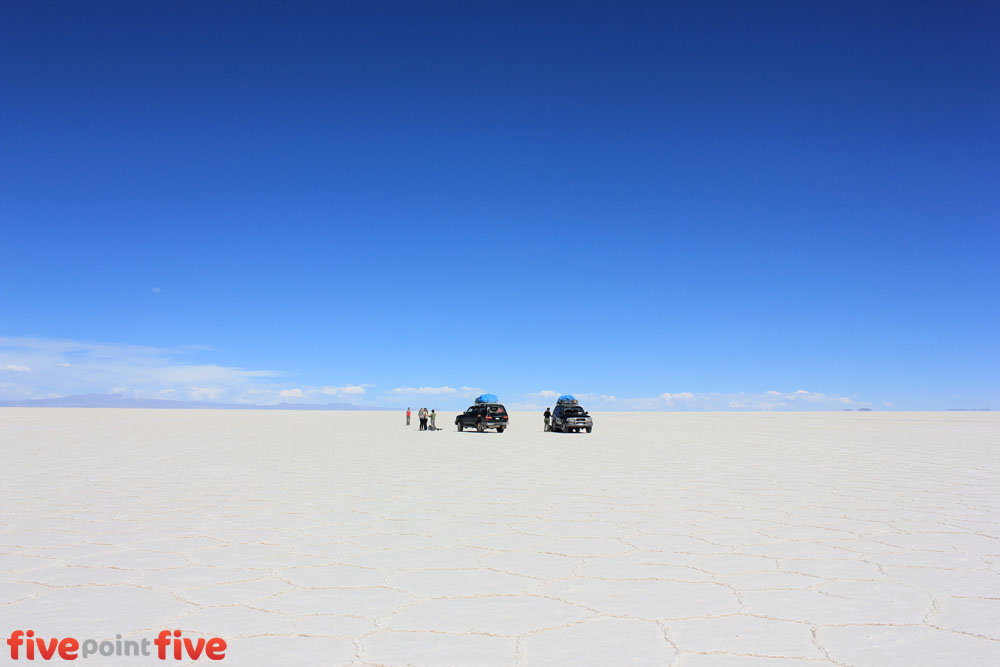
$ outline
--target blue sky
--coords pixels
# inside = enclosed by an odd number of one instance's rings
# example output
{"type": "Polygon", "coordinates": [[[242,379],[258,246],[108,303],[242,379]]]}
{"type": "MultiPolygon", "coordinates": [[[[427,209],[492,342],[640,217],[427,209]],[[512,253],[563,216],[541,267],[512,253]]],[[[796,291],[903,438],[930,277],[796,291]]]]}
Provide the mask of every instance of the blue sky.
{"type": "Polygon", "coordinates": [[[797,2],[748,2],[516,4],[448,3],[4,3],[0,22],[0,399],[96,392],[251,402],[347,400],[364,405],[460,408],[478,389],[496,393],[510,406],[536,407],[551,402],[549,392],[583,394],[600,409],[787,409],[1000,407],[999,269],[1000,7],[995,3],[797,2]]]}

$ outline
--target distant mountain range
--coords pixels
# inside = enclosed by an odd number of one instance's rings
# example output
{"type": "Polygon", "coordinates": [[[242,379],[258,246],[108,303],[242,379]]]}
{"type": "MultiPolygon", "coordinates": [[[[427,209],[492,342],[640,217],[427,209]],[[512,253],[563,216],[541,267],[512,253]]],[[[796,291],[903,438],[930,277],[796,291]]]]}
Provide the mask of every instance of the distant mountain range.
{"type": "Polygon", "coordinates": [[[365,407],[347,403],[308,404],[292,403],[283,403],[271,405],[216,403],[194,401],[184,401],[157,399],[131,398],[113,394],[87,394],[62,397],[12,401],[0,401],[0,407],[50,407],[65,408],[69,407],[92,408],[198,409],[273,410],[386,410],[390,408],[365,407]]]}

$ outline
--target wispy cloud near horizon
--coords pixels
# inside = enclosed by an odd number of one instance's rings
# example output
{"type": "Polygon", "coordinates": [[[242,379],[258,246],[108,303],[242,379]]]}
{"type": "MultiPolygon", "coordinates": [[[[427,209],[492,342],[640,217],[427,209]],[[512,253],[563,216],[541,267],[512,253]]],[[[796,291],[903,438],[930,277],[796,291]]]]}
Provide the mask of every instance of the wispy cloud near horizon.
{"type": "Polygon", "coordinates": [[[850,407],[870,407],[869,403],[852,397],[827,394],[800,389],[790,392],[771,390],[760,392],[736,392],[732,393],[710,392],[665,392],[655,397],[622,399],[621,403],[626,409],[637,410],[740,411],[822,410],[839,409],[850,407]]]}
{"type": "Polygon", "coordinates": [[[465,386],[456,389],[446,385],[445,386],[435,387],[428,386],[424,387],[397,387],[391,390],[393,394],[402,395],[446,396],[465,397],[469,397],[483,393],[483,389],[465,386]]]}
{"type": "MultiPolygon", "coordinates": [[[[375,393],[372,383],[304,384],[280,371],[205,363],[204,356],[213,354],[213,348],[193,345],[170,348],[126,344],[20,337],[0,337],[0,399],[17,400],[84,394],[114,394],[127,397],[219,402],[267,404],[294,402],[322,403],[337,400],[365,405],[397,406],[418,397],[432,398],[455,409],[485,390],[467,385],[399,386],[375,393]]],[[[718,392],[668,391],[649,397],[620,397],[612,393],[584,392],[573,393],[591,410],[687,410],[691,411],[824,410],[865,407],[873,405],[859,398],[798,388],[790,391],[718,392]]],[[[544,389],[532,392],[509,391],[500,398],[512,409],[536,410],[552,405],[559,392],[544,389]]]]}
{"type": "Polygon", "coordinates": [[[158,398],[206,401],[275,403],[288,398],[306,398],[312,396],[361,396],[368,385],[350,385],[303,388],[284,386],[278,382],[285,374],[277,370],[255,369],[192,361],[192,357],[212,350],[204,345],[166,348],[128,344],[20,337],[0,337],[0,371],[9,375],[0,386],[0,399],[28,399],[91,393],[120,395],[139,398],[158,398]]]}

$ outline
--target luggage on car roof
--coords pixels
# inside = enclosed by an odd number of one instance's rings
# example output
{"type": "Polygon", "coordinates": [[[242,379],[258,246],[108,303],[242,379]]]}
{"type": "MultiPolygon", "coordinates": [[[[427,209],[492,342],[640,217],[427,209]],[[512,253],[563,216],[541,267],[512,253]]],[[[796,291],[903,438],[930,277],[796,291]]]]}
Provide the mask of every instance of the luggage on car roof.
{"type": "Polygon", "coordinates": [[[574,396],[566,394],[558,397],[557,404],[570,405],[578,405],[578,400],[574,396]]]}
{"type": "Polygon", "coordinates": [[[476,398],[475,401],[477,404],[492,403],[498,403],[498,396],[491,394],[483,394],[476,398]]]}

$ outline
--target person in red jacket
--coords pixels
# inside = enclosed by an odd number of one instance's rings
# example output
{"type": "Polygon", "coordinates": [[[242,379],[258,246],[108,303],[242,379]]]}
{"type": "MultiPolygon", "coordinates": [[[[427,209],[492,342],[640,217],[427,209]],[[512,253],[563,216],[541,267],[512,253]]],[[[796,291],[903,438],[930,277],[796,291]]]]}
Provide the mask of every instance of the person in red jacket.
{"type": "Polygon", "coordinates": [[[408,426],[410,425],[411,415],[411,411],[409,407],[408,407],[406,411],[406,425],[408,426]]]}

